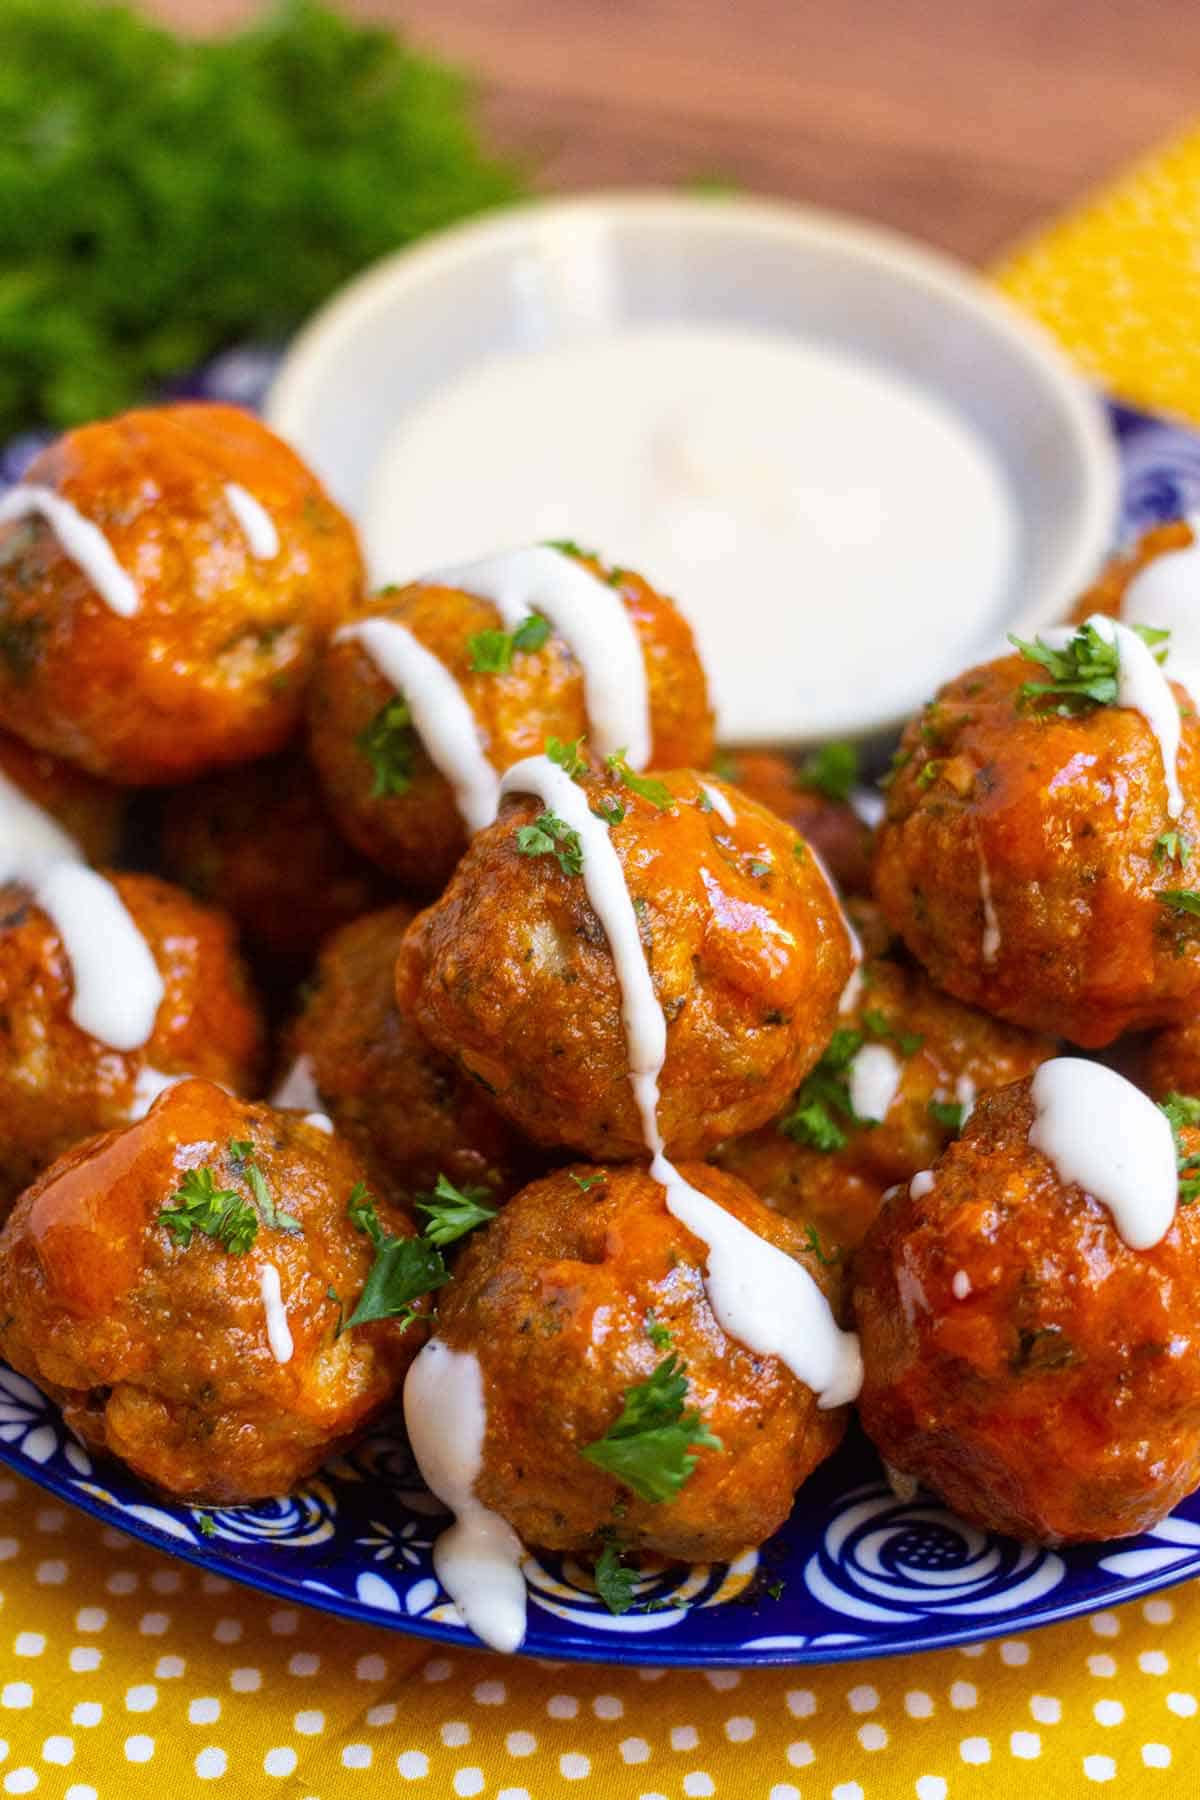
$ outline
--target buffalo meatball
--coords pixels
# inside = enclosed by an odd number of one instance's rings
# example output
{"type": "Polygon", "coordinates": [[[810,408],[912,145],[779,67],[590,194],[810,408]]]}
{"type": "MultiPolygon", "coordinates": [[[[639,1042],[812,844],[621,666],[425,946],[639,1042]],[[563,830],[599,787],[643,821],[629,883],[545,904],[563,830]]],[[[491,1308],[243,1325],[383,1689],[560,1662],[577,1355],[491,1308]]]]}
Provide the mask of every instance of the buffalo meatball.
{"type": "Polygon", "coordinates": [[[919,970],[880,958],[863,963],[860,984],[820,1062],[776,1121],[722,1148],[719,1165],[745,1180],[767,1204],[813,1225],[828,1247],[854,1248],[873,1220],[885,1191],[931,1164],[968,1118],[978,1094],[1022,1078],[1055,1052],[1052,1042],[1001,1023],[935,990],[919,970]]]}
{"type": "MultiPolygon", "coordinates": [[[[454,1351],[475,1353],[481,1365],[488,1423],[475,1495],[510,1523],[523,1541],[554,1550],[595,1551],[614,1529],[628,1549],[686,1561],[730,1559],[769,1536],[788,1516],[797,1487],[836,1446],[843,1431],[844,1409],[821,1410],[816,1397],[778,1358],[753,1352],[723,1333],[705,1292],[706,1248],[668,1212],[662,1187],[641,1167],[576,1165],[526,1187],[468,1247],[439,1299],[437,1336],[454,1351]],[[629,1391],[650,1380],[669,1355],[686,1373],[686,1408],[698,1414],[694,1469],[670,1501],[650,1501],[582,1454],[614,1425],[629,1391]]],[[[680,1174],[745,1225],[804,1266],[834,1306],[838,1275],[813,1258],[797,1225],[766,1210],[743,1184],[709,1167],[688,1165],[680,1174]]]]}
{"type": "MultiPolygon", "coordinates": [[[[663,1139],[672,1155],[699,1155],[775,1114],[827,1043],[853,962],[848,928],[826,879],[804,844],[785,824],[748,798],[687,771],[633,788],[587,773],[580,784],[592,812],[607,818],[667,1033],[658,1114],[663,1139]]],[[[621,983],[604,928],[589,900],[578,837],[536,802],[514,796],[495,824],[477,835],[442,898],[416,918],[405,939],[396,972],[400,1002],[435,1044],[491,1091],[498,1107],[538,1144],[568,1146],[600,1159],[643,1156],[647,1141],[632,1086],[621,983]]]]}
{"type": "Polygon", "coordinates": [[[1194,541],[1194,532],[1187,521],[1177,520],[1151,527],[1129,550],[1113,556],[1105,566],[1096,581],[1076,602],[1071,615],[1074,622],[1081,623],[1096,612],[1121,617],[1126,593],[1138,575],[1161,557],[1175,551],[1189,548],[1194,541]]]}
{"type": "Polygon", "coordinates": [[[879,839],[875,892],[885,915],[940,987],[1011,1022],[1098,1048],[1126,1030],[1170,1024],[1189,1015],[1200,995],[1200,925],[1179,891],[1189,886],[1182,864],[1189,842],[1200,841],[1200,726],[1182,688],[1160,684],[1166,707],[1181,706],[1177,775],[1183,804],[1175,817],[1170,814],[1167,759],[1147,719],[1127,705],[1103,704],[1056,682],[1026,656],[1013,655],[975,669],[947,684],[904,733],[879,839]]]}
{"type": "Polygon", "coordinates": [[[288,1034],[289,1055],[305,1069],[319,1103],[368,1163],[411,1194],[429,1191],[442,1173],[459,1186],[484,1185],[497,1194],[512,1189],[514,1168],[522,1159],[513,1132],[489,1102],[485,1089],[427,1042],[408,1013],[397,1004],[394,969],[404,934],[413,916],[410,908],[400,905],[364,916],[340,930],[325,945],[306,990],[303,1008],[288,1034]]]}
{"type": "MultiPolygon", "coordinates": [[[[310,748],[337,823],[356,847],[407,886],[424,893],[436,891],[446,882],[468,839],[450,785],[430,760],[412,726],[406,702],[379,670],[359,640],[331,641],[320,661],[310,701],[310,748]]],[[[537,629],[508,636],[499,629],[500,615],[491,601],[429,581],[375,595],[360,617],[397,621],[437,658],[461,688],[489,762],[499,771],[542,749],[550,737],[571,743],[589,733],[582,667],[561,637],[537,619],[537,629]]],[[[606,568],[593,558],[579,558],[597,581],[615,587],[635,629],[646,669],[652,767],[704,766],[712,752],[712,720],[705,677],[688,624],[672,604],[631,571],[606,568]]]]}
{"type": "Polygon", "coordinates": [[[379,1234],[406,1240],[413,1230],[403,1217],[364,1196],[361,1166],[346,1144],[293,1116],[240,1102],[205,1081],[187,1081],[163,1096],[142,1121],[75,1147],[23,1194],[0,1238],[0,1346],[6,1359],[61,1404],[67,1422],[86,1443],[115,1455],[168,1494],[192,1501],[232,1504],[285,1493],[390,1400],[419,1345],[420,1326],[391,1319],[355,1325],[352,1320],[376,1253],[372,1240],[347,1209],[352,1194],[379,1234]]]}
{"type": "Polygon", "coordinates": [[[361,559],[352,528],[297,457],[256,419],[234,407],[182,404],[126,414],[69,432],[35,459],[27,474],[28,515],[0,528],[0,710],[7,725],[31,744],[123,784],[165,784],[272,752],[293,735],[319,644],[362,593],[361,559]],[[96,533],[107,570],[103,593],[96,585],[96,545],[82,557],[69,525],[96,533]]]}
{"type": "Polygon", "coordinates": [[[229,921],[156,877],[119,873],[111,877],[117,896],[148,946],[165,989],[151,1036],[141,1048],[120,1051],[90,1035],[72,1020],[74,988],[71,962],[55,924],[18,883],[0,886],[0,1203],[5,1205],[54,1158],[94,1132],[120,1126],[145,1109],[171,1075],[196,1074],[239,1091],[254,1086],[263,1032],[258,1009],[250,994],[229,921]]]}
{"type": "MultiPolygon", "coordinates": [[[[1066,1543],[1136,1533],[1149,1528],[1200,1482],[1200,1208],[1180,1206],[1161,1240],[1144,1250],[1129,1247],[1109,1209],[1082,1187],[1062,1178],[1047,1154],[1029,1142],[1037,1110],[1029,1079],[984,1097],[961,1137],[928,1173],[889,1197],[855,1260],[854,1304],[866,1373],[859,1404],[863,1424],[890,1466],[927,1484],[971,1523],[1021,1537],[1066,1543]]],[[[1200,1132],[1181,1126],[1180,1155],[1200,1150],[1200,1132]]],[[[1174,1187],[1169,1129],[1162,1121],[1169,1200],[1174,1187]]],[[[1082,1064],[1122,1088],[1122,1077],[1082,1064]]]]}
{"type": "Polygon", "coordinates": [[[1144,1081],[1148,1091],[1159,1099],[1173,1093],[1200,1095],[1200,1018],[1193,1018],[1185,1023],[1159,1033],[1143,1046],[1136,1060],[1136,1072],[1144,1081]]]}
{"type": "Polygon", "coordinates": [[[0,777],[57,822],[75,842],[90,863],[110,863],[116,858],[122,836],[126,796],[118,789],[95,779],[57,758],[32,749],[20,739],[0,731],[0,777]]]}
{"type": "MultiPolygon", "coordinates": [[[[844,754],[834,762],[820,754],[798,765],[785,756],[770,752],[745,751],[720,753],[714,763],[721,776],[790,824],[818,851],[841,891],[851,894],[870,893],[874,832],[850,801],[857,761],[850,746],[827,746],[827,752],[840,751],[844,754]]],[[[862,794],[857,799],[864,810],[879,806],[878,795],[862,794]]]]}
{"type": "Polygon", "coordinates": [[[287,956],[308,955],[330,933],[383,901],[385,885],[375,869],[351,849],[329,819],[311,766],[299,755],[288,754],[213,777],[171,795],[165,814],[161,843],[166,871],[198,897],[228,909],[248,941],[263,950],[287,956]]]}

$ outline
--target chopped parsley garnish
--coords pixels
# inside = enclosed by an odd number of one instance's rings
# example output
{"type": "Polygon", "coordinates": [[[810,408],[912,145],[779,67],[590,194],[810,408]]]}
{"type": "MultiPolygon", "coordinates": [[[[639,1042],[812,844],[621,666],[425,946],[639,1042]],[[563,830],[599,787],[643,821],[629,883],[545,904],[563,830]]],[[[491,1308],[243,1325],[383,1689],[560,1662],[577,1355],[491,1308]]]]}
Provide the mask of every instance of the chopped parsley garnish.
{"type": "Polygon", "coordinates": [[[550,761],[561,767],[568,776],[574,779],[588,770],[588,761],[582,753],[584,741],[582,736],[567,744],[553,735],[546,740],[545,752],[550,761]]]}
{"type": "Polygon", "coordinates": [[[773,865],[770,861],[761,859],[752,859],[749,864],[750,873],[756,878],[763,878],[771,874],[773,865]]]}
{"type": "Polygon", "coordinates": [[[1200,916],[1200,890],[1165,890],[1157,893],[1155,897],[1158,902],[1175,912],[1200,916]]]}
{"type": "Polygon", "coordinates": [[[518,853],[529,856],[554,855],[564,875],[580,875],[583,867],[583,848],[578,832],[552,811],[543,811],[532,824],[519,827],[516,834],[518,853]]]}
{"type": "Polygon", "coordinates": [[[407,793],[413,779],[417,740],[408,703],[402,696],[395,696],[383,706],[356,739],[356,747],[371,764],[374,774],[372,799],[407,793]]]}
{"type": "Polygon", "coordinates": [[[669,810],[674,803],[671,791],[665,783],[655,778],[643,776],[632,769],[627,760],[627,752],[623,749],[614,752],[606,757],[606,764],[630,790],[649,802],[661,811],[669,810]]]}
{"type": "Polygon", "coordinates": [[[292,1235],[302,1235],[303,1228],[299,1220],[277,1208],[264,1178],[254,1159],[254,1146],[249,1140],[230,1140],[227,1147],[236,1175],[248,1182],[256,1206],[264,1224],[292,1235]]]}
{"type": "Polygon", "coordinates": [[[859,770],[859,757],[857,748],[852,743],[837,741],[823,745],[804,760],[797,774],[797,785],[818,792],[834,802],[845,802],[858,782],[859,770]]]}
{"type": "Polygon", "coordinates": [[[1160,835],[1153,845],[1153,854],[1156,861],[1160,863],[1167,860],[1178,861],[1181,867],[1186,867],[1191,858],[1192,844],[1189,838],[1175,830],[1171,830],[1160,835]]]}
{"type": "Polygon", "coordinates": [[[620,801],[611,797],[602,797],[591,809],[595,816],[599,817],[612,828],[622,822],[625,817],[626,809],[620,801]]]}
{"type": "Polygon", "coordinates": [[[542,648],[548,638],[550,629],[548,621],[538,613],[530,613],[512,633],[497,629],[484,630],[471,636],[467,642],[473,671],[481,673],[507,673],[511,667],[515,651],[533,652],[542,648]]]}
{"type": "Polygon", "coordinates": [[[497,1216],[495,1210],[480,1203],[491,1195],[487,1188],[470,1187],[459,1189],[443,1174],[439,1174],[432,1197],[417,1202],[417,1209],[428,1216],[429,1222],[424,1229],[424,1237],[434,1245],[441,1247],[451,1244],[497,1216]]]}
{"type": "Polygon", "coordinates": [[[604,1185],[607,1178],[603,1173],[584,1176],[580,1176],[572,1171],[568,1171],[569,1178],[577,1185],[581,1192],[586,1193],[593,1187],[604,1185]]]}
{"type": "Polygon", "coordinates": [[[721,779],[733,785],[738,785],[740,778],[740,766],[735,756],[728,751],[718,750],[713,755],[711,767],[713,772],[721,779]]]}
{"type": "Polygon", "coordinates": [[[841,1261],[842,1252],[840,1247],[829,1254],[823,1249],[819,1235],[815,1227],[810,1224],[805,1227],[806,1246],[820,1264],[825,1267],[833,1267],[841,1261]]]}
{"type": "Polygon", "coordinates": [[[798,862],[802,863],[807,860],[808,851],[807,846],[803,840],[797,837],[793,844],[793,856],[798,862]]]}
{"type": "Polygon", "coordinates": [[[868,1035],[875,1038],[894,1042],[904,1058],[910,1058],[922,1048],[924,1041],[922,1034],[906,1033],[897,1029],[882,1011],[875,1009],[867,1009],[862,1016],[863,1025],[868,1035]]]}
{"type": "Polygon", "coordinates": [[[706,788],[702,788],[696,802],[698,810],[704,813],[710,813],[715,811],[711,795],[706,788]]]}
{"type": "Polygon", "coordinates": [[[597,1593],[611,1613],[620,1616],[631,1609],[636,1591],[637,1571],[623,1564],[621,1551],[611,1539],[604,1547],[595,1565],[594,1578],[597,1593]]]}
{"type": "Polygon", "coordinates": [[[578,559],[601,562],[602,559],[598,551],[583,547],[573,540],[568,538],[543,540],[544,547],[552,548],[563,554],[578,559]]]}
{"type": "Polygon", "coordinates": [[[347,1201],[347,1215],[356,1228],[370,1239],[376,1253],[359,1300],[344,1329],[380,1320],[396,1319],[404,1329],[415,1319],[414,1301],[448,1282],[449,1273],[439,1250],[424,1237],[400,1238],[385,1232],[379,1221],[375,1205],[364,1182],[356,1182],[347,1201]]]}
{"type": "MultiPolygon", "coordinates": [[[[1062,650],[1050,647],[1040,637],[1031,643],[1009,633],[1009,642],[1027,658],[1041,666],[1051,678],[1046,682],[1027,681],[1019,689],[1020,704],[1036,706],[1051,700],[1058,702],[1055,710],[1062,716],[1072,716],[1091,706],[1113,704],[1117,699],[1120,663],[1119,642],[1109,643],[1089,621],[1079,626],[1062,650]]],[[[1142,625],[1132,627],[1151,649],[1164,644],[1170,633],[1142,625]]]]}
{"type": "Polygon", "coordinates": [[[791,1109],[780,1122],[779,1129],[796,1142],[826,1152],[841,1150],[848,1142],[845,1126],[856,1127],[870,1122],[858,1118],[851,1103],[848,1078],[849,1067],[864,1042],[863,1032],[841,1027],[834,1034],[823,1056],[796,1093],[791,1109]]]}
{"type": "Polygon", "coordinates": [[[193,1515],[200,1533],[206,1537],[212,1537],[216,1535],[216,1525],[210,1513],[206,1511],[196,1511],[193,1515]]]}
{"type": "Polygon", "coordinates": [[[934,784],[941,774],[942,764],[940,760],[932,759],[924,763],[917,777],[917,788],[926,789],[934,784]]]}
{"type": "Polygon", "coordinates": [[[600,1439],[581,1448],[580,1454],[651,1504],[673,1501],[696,1466],[697,1458],[689,1452],[696,1448],[724,1449],[721,1441],[705,1429],[698,1410],[683,1407],[687,1391],[686,1369],[672,1353],[659,1364],[649,1379],[626,1391],[621,1414],[600,1439]]]}
{"type": "Polygon", "coordinates": [[[931,1119],[942,1128],[956,1135],[961,1131],[966,1110],[964,1104],[931,1099],[928,1103],[928,1113],[931,1119]]]}
{"type": "Polygon", "coordinates": [[[1180,1177],[1178,1195],[1180,1205],[1192,1204],[1200,1195],[1200,1153],[1186,1154],[1182,1142],[1181,1133],[1184,1127],[1200,1126],[1200,1098],[1172,1092],[1159,1104],[1170,1125],[1175,1145],[1177,1167],[1180,1177]]]}
{"type": "Polygon", "coordinates": [[[672,1342],[670,1329],[657,1320],[655,1313],[651,1310],[646,1314],[645,1327],[647,1335],[654,1347],[661,1350],[669,1349],[672,1342]]]}
{"type": "Polygon", "coordinates": [[[177,1246],[189,1248],[195,1231],[212,1238],[231,1254],[245,1254],[257,1236],[259,1220],[253,1205],[234,1190],[217,1188],[212,1170],[207,1166],[187,1171],[172,1198],[174,1204],[160,1209],[156,1221],[169,1231],[177,1246]]]}

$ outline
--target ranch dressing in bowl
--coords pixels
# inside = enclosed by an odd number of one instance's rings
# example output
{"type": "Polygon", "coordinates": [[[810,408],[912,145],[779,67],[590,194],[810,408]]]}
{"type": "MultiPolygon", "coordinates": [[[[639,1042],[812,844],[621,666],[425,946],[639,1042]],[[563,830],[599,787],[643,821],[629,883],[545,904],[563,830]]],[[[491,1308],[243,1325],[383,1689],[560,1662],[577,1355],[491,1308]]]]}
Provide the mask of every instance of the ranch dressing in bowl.
{"type": "Polygon", "coordinates": [[[481,359],[401,416],[368,483],[363,522],[372,577],[381,582],[410,580],[431,567],[539,539],[570,538],[636,570],[679,602],[696,631],[712,685],[723,737],[743,742],[852,733],[866,715],[900,714],[921,703],[937,680],[970,661],[991,629],[1002,635],[1020,546],[1019,512],[1005,472],[985,437],[932,389],[841,349],[747,326],[677,321],[624,329],[481,359]]]}

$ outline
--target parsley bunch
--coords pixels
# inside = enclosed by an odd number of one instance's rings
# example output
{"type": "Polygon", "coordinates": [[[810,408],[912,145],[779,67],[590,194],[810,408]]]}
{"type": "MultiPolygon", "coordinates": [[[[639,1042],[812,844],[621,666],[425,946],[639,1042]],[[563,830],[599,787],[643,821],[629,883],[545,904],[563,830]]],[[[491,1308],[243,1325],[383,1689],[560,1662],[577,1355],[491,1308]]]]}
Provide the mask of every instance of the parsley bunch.
{"type": "Polygon", "coordinates": [[[632,1490],[640,1498],[653,1504],[673,1501],[696,1466],[697,1458],[689,1452],[696,1448],[723,1449],[722,1441],[706,1430],[697,1409],[684,1409],[687,1386],[686,1370],[674,1352],[660,1362],[648,1380],[626,1391],[622,1412],[600,1439],[583,1447],[579,1454],[632,1490]]]}
{"type": "Polygon", "coordinates": [[[797,1143],[828,1152],[842,1150],[848,1142],[847,1129],[865,1124],[854,1112],[849,1092],[849,1068],[865,1039],[863,1032],[850,1028],[839,1028],[834,1034],[823,1056],[796,1093],[791,1109],[780,1121],[779,1130],[797,1143]]]}
{"type": "Polygon", "coordinates": [[[1200,1195],[1200,1153],[1187,1154],[1183,1147],[1181,1133],[1183,1128],[1200,1125],[1200,1098],[1172,1092],[1159,1106],[1170,1124],[1175,1144],[1179,1183],[1178,1198],[1181,1205],[1192,1204],[1200,1195]]]}
{"type": "MultiPolygon", "coordinates": [[[[1053,700],[1060,715],[1070,717],[1093,706],[1114,704],[1117,698],[1120,666],[1119,642],[1108,642],[1090,621],[1079,626],[1062,650],[1051,647],[1040,637],[1031,643],[1009,633],[1009,641],[1028,659],[1040,665],[1051,678],[1047,681],[1026,681],[1018,691],[1021,705],[1038,706],[1053,700]]],[[[1164,644],[1170,632],[1145,626],[1133,627],[1148,646],[1154,649],[1164,644]]]]}
{"type": "Polygon", "coordinates": [[[133,404],[164,378],[243,338],[283,338],[337,286],[371,260],[434,229],[514,197],[523,186],[512,171],[484,155],[468,116],[465,84],[454,70],[412,50],[389,31],[356,25],[315,0],[287,0],[244,32],[219,39],[177,39],[128,8],[76,0],[6,0],[0,11],[0,343],[0,438],[39,421],[65,427],[133,404]]]}

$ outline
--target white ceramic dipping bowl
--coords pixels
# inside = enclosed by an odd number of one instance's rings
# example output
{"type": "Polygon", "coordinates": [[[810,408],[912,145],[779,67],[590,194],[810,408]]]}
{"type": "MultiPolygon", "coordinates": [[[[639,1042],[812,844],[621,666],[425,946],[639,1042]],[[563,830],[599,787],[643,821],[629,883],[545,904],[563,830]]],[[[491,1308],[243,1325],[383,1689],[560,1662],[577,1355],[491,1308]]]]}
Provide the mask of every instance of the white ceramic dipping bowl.
{"type": "MultiPolygon", "coordinates": [[[[953,261],[885,231],[794,206],[743,200],[632,193],[533,203],[485,217],[386,259],[355,280],[319,312],[292,345],[269,398],[267,419],[315,467],[340,503],[363,525],[374,473],[399,422],[485,359],[556,346],[584,331],[609,332],[675,322],[745,327],[821,346],[907,380],[939,402],[986,450],[1010,494],[1017,527],[999,604],[991,604],[968,648],[982,657],[996,652],[1006,628],[1027,637],[1058,617],[1093,574],[1113,539],[1117,499],[1116,459],[1101,405],[1047,336],[974,275],[953,261]]],[[[969,661],[958,628],[952,655],[931,630],[905,646],[902,678],[882,697],[869,681],[838,681],[814,714],[780,690],[767,706],[748,675],[718,685],[721,736],[726,743],[798,745],[819,736],[868,736],[895,729],[941,680],[969,661]]]]}

